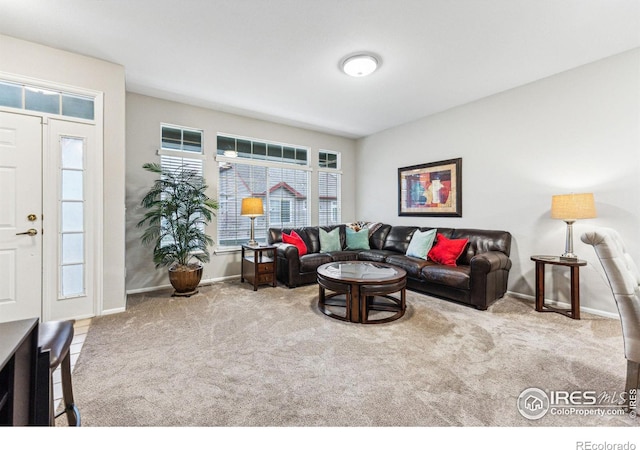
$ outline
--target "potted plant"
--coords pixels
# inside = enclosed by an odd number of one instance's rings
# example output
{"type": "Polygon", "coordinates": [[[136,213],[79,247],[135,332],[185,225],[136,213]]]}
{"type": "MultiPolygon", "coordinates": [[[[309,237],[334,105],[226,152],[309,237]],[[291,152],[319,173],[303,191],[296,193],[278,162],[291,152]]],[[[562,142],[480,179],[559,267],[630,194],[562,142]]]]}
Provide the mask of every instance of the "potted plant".
{"type": "Polygon", "coordinates": [[[210,223],[219,205],[205,194],[207,187],[203,176],[183,165],[173,169],[163,169],[158,163],[145,163],[142,168],[159,176],[141,201],[141,205],[147,210],[142,220],[138,223],[138,227],[147,226],[141,238],[143,245],[153,244],[153,258],[156,268],[168,267],[169,279],[175,290],[173,296],[190,296],[196,293],[202,276],[202,263],[210,261],[208,246],[213,244],[212,238],[205,233],[205,225],[210,223]]]}

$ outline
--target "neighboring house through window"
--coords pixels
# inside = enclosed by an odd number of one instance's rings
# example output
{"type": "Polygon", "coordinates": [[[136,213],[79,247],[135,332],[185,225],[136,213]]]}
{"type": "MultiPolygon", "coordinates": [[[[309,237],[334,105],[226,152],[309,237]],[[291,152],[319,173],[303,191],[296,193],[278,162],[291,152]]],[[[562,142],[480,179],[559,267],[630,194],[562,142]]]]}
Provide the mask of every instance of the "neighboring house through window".
{"type": "Polygon", "coordinates": [[[308,203],[308,192],[310,168],[308,161],[309,149],[305,147],[223,134],[217,136],[217,158],[219,170],[219,209],[217,213],[218,231],[217,242],[219,246],[235,247],[248,241],[250,234],[250,218],[240,216],[242,198],[257,197],[263,200],[265,215],[255,218],[255,239],[265,243],[268,227],[283,227],[290,228],[308,226],[310,222],[308,203]]]}

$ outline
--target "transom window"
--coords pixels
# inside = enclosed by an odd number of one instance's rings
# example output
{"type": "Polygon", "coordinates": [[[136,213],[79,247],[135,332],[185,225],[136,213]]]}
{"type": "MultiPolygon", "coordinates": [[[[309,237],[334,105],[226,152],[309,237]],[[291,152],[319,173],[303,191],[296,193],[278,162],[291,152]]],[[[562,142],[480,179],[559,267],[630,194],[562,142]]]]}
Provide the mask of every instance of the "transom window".
{"type": "Polygon", "coordinates": [[[38,87],[4,81],[0,81],[0,106],[65,116],[91,120],[94,120],[95,115],[94,108],[94,98],[79,95],[65,92],[46,89],[38,87]]]}
{"type": "Polygon", "coordinates": [[[202,154],[202,130],[191,129],[169,125],[162,125],[162,149],[167,150],[193,153],[202,154]]]}
{"type": "Polygon", "coordinates": [[[320,151],[318,160],[320,168],[324,168],[339,169],[338,164],[338,153],[334,152],[326,151],[320,151]]]}
{"type": "Polygon", "coordinates": [[[236,137],[229,135],[219,134],[217,140],[217,154],[221,156],[226,156],[257,160],[262,160],[282,163],[287,164],[308,165],[308,150],[307,148],[266,141],[253,140],[246,138],[236,137]]]}

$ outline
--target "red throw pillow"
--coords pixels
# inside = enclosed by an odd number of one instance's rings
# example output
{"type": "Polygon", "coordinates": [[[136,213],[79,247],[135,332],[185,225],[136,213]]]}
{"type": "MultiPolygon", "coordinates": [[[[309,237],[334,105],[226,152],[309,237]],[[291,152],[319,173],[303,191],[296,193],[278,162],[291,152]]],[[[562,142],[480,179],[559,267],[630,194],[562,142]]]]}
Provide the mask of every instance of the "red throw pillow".
{"type": "Polygon", "coordinates": [[[285,243],[292,244],[296,246],[298,250],[300,257],[306,254],[308,250],[306,245],[300,236],[296,232],[292,230],[290,235],[283,232],[282,235],[282,241],[285,243]]]}
{"type": "Polygon", "coordinates": [[[449,239],[438,232],[435,244],[428,253],[428,259],[440,264],[452,266],[457,266],[456,262],[463,252],[468,242],[468,239],[449,239]]]}

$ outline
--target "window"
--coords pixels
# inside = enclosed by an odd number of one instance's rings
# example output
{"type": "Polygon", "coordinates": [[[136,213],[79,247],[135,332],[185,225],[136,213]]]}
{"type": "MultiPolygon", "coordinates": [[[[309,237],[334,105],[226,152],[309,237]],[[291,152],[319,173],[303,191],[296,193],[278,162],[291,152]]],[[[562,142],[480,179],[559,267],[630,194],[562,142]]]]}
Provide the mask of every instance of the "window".
{"type": "Polygon", "coordinates": [[[291,220],[291,200],[277,199],[271,199],[269,206],[269,221],[271,226],[281,226],[283,227],[290,226],[291,220]]]}
{"type": "Polygon", "coordinates": [[[259,197],[263,199],[265,215],[255,218],[255,239],[262,242],[266,241],[268,227],[300,227],[309,225],[308,190],[310,169],[307,162],[308,149],[304,147],[232,136],[220,134],[217,139],[219,173],[218,242],[219,246],[235,246],[248,242],[250,235],[250,218],[240,216],[242,197],[259,197]]]}
{"type": "Polygon", "coordinates": [[[60,140],[61,156],[60,166],[61,184],[59,203],[61,220],[60,233],[59,288],[59,298],[66,298],[77,297],[85,295],[85,271],[86,267],[85,252],[85,214],[84,210],[85,196],[84,190],[86,149],[85,141],[81,138],[63,136],[60,140]]]}
{"type": "Polygon", "coordinates": [[[89,97],[81,96],[70,93],[49,90],[31,86],[2,81],[0,81],[0,106],[15,108],[84,119],[94,120],[94,99],[89,97]]]}
{"type": "Polygon", "coordinates": [[[221,156],[230,156],[245,159],[270,161],[278,163],[308,166],[308,161],[307,156],[308,152],[307,148],[292,146],[284,144],[254,140],[227,135],[219,134],[217,140],[217,154],[221,156]]]}
{"type": "Polygon", "coordinates": [[[318,222],[320,226],[335,225],[341,223],[341,210],[340,187],[341,177],[339,153],[325,150],[320,150],[318,158],[319,171],[318,175],[319,185],[319,197],[318,201],[319,207],[319,220],[318,222]]]}
{"type": "MultiPolygon", "coordinates": [[[[187,168],[202,176],[204,172],[203,164],[204,160],[202,142],[202,131],[178,126],[161,124],[161,139],[160,162],[162,169],[175,170],[181,167],[187,168]]],[[[163,241],[163,246],[172,243],[169,241],[163,241]]],[[[205,224],[200,224],[203,228],[205,224]]]]}

